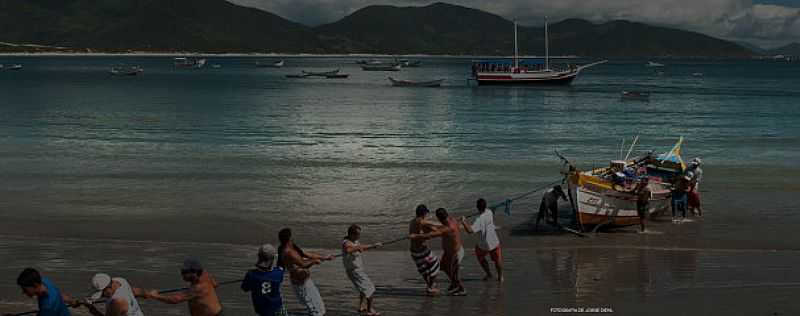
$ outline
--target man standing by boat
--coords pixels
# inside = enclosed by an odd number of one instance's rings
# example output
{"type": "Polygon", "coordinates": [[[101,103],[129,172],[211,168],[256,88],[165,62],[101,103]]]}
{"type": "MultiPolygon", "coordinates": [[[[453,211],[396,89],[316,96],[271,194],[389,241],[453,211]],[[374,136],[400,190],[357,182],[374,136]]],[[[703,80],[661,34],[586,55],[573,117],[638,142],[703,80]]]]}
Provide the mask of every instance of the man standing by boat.
{"type": "Polygon", "coordinates": [[[700,193],[699,188],[700,183],[703,177],[703,171],[700,167],[702,162],[700,158],[694,158],[690,163],[686,173],[690,178],[690,189],[688,195],[688,207],[692,214],[702,217],[702,209],[700,193]]]}
{"type": "MultiPolygon", "coordinates": [[[[411,256],[415,263],[418,271],[426,282],[426,290],[429,295],[435,295],[440,292],[436,287],[436,280],[440,267],[439,257],[434,256],[425,239],[415,239],[409,238],[410,242],[410,249],[411,256]]],[[[425,234],[434,231],[437,226],[427,222],[426,217],[429,213],[429,209],[425,205],[421,204],[416,207],[416,217],[409,222],[409,236],[416,234],[425,234]]]]}
{"type": "Polygon", "coordinates": [[[645,175],[640,181],[634,191],[637,197],[637,213],[639,217],[640,221],[640,231],[643,232],[645,231],[645,222],[648,215],[649,203],[652,196],[652,192],[649,188],[649,180],[645,175]]]}
{"type": "Polygon", "coordinates": [[[686,219],[687,215],[687,194],[689,190],[689,183],[691,179],[688,175],[678,175],[676,179],[673,184],[671,202],[672,200],[672,223],[679,223],[676,212],[681,212],[684,220],[686,219]]]}
{"type": "Polygon", "coordinates": [[[333,259],[333,255],[325,256],[309,252],[305,252],[293,243],[291,229],[285,228],[279,231],[279,239],[281,244],[278,249],[279,257],[279,266],[289,271],[291,282],[297,296],[299,303],[306,308],[310,316],[322,316],[326,314],[326,309],[318,289],[310,277],[310,268],[315,265],[321,264],[323,260],[328,261],[333,259]]]}
{"type": "Polygon", "coordinates": [[[558,199],[560,198],[567,202],[566,195],[560,185],[556,185],[545,192],[542,199],[534,228],[537,231],[539,222],[547,216],[545,215],[549,212],[551,216],[551,224],[558,226],[557,220],[558,218],[558,199]]]}
{"type": "Polygon", "coordinates": [[[204,269],[200,262],[194,258],[187,258],[184,262],[181,271],[182,279],[190,284],[186,290],[174,294],[166,295],[160,294],[158,290],[150,290],[145,293],[145,297],[149,299],[154,299],[169,304],[178,304],[187,301],[191,316],[223,316],[222,308],[215,290],[218,284],[212,275],[204,269]]]}
{"type": "Polygon", "coordinates": [[[463,245],[460,233],[460,226],[457,220],[449,215],[444,207],[436,210],[436,216],[443,226],[429,233],[421,234],[410,234],[409,238],[412,240],[426,240],[434,238],[441,237],[443,253],[441,257],[441,266],[450,279],[451,284],[448,289],[448,293],[455,296],[465,296],[466,292],[460,277],[460,268],[464,255],[463,245]]]}
{"type": "Polygon", "coordinates": [[[127,280],[123,278],[111,278],[108,274],[98,273],[93,276],[92,281],[92,287],[96,292],[91,296],[92,301],[97,301],[104,298],[105,304],[105,313],[100,312],[94,305],[86,302],[83,303],[92,315],[97,316],[144,316],[136,297],[141,297],[145,294],[142,289],[131,287],[127,280]]]}
{"type": "MultiPolygon", "coordinates": [[[[26,296],[37,299],[39,311],[36,315],[41,316],[71,316],[68,306],[75,307],[79,306],[79,301],[73,299],[67,295],[61,293],[49,278],[41,276],[38,271],[32,268],[27,268],[22,271],[17,279],[17,283],[20,287],[26,296]],[[65,304],[67,301],[69,305],[65,304]]],[[[15,315],[13,314],[4,314],[7,315],[15,315]]]]}
{"type": "Polygon", "coordinates": [[[475,253],[478,260],[485,273],[484,280],[490,280],[492,276],[486,256],[489,255],[494,263],[498,277],[497,278],[498,282],[503,282],[502,251],[499,239],[496,232],[496,227],[494,223],[494,215],[492,211],[487,208],[487,203],[485,199],[477,199],[476,206],[480,215],[472,225],[468,225],[464,217],[461,218],[461,223],[467,233],[480,233],[479,243],[475,247],[475,253]]]}

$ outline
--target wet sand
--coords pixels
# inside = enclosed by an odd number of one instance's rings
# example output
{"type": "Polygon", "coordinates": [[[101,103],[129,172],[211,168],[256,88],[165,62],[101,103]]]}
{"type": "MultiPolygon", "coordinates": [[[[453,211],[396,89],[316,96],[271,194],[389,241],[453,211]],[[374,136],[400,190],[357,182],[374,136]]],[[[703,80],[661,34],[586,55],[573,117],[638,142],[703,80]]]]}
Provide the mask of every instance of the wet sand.
{"type": "MultiPolygon", "coordinates": [[[[376,307],[386,315],[549,315],[552,308],[608,308],[621,315],[797,315],[800,309],[795,297],[800,290],[800,249],[793,238],[783,238],[786,217],[774,218],[761,211],[745,212],[755,201],[746,199],[738,205],[725,204],[712,184],[707,190],[706,216],[681,224],[671,224],[668,217],[653,219],[646,234],[637,233],[635,228],[618,229],[583,238],[542,227],[539,232],[532,232],[531,213],[532,203],[520,203],[511,217],[498,213],[497,219],[505,249],[506,283],[481,282],[482,273],[470,250],[475,243],[474,235],[466,238],[467,256],[464,263],[464,278],[468,293],[466,297],[427,297],[403,242],[364,255],[368,272],[377,285],[376,307]],[[738,221],[757,218],[763,226],[750,230],[729,231],[738,221]],[[722,205],[729,205],[729,214],[721,213],[722,205]]],[[[31,265],[40,269],[67,292],[76,295],[85,294],[91,274],[101,272],[128,278],[134,285],[162,289],[182,286],[178,270],[183,257],[197,255],[220,281],[239,279],[254,263],[257,244],[263,241],[276,243],[275,231],[288,223],[264,223],[257,225],[225,220],[216,224],[203,218],[158,222],[143,221],[125,225],[111,221],[101,230],[103,219],[85,217],[62,222],[64,229],[55,231],[45,219],[39,221],[48,229],[36,232],[34,221],[1,224],[4,232],[0,241],[1,275],[0,290],[0,312],[20,312],[34,308],[33,302],[20,294],[13,281],[20,270],[31,265]],[[196,231],[168,229],[172,225],[192,225],[196,231]],[[119,238],[128,234],[137,237],[152,235],[153,239],[119,238]],[[257,236],[253,242],[243,242],[243,236],[257,236]]],[[[320,288],[330,315],[356,315],[357,295],[345,275],[340,261],[336,260],[314,268],[313,277],[320,288]]],[[[342,225],[318,223],[314,226],[295,226],[297,243],[326,253],[335,253],[342,225]]],[[[249,297],[232,284],[218,290],[228,315],[252,315],[249,297]]],[[[391,239],[402,233],[402,224],[366,225],[363,242],[391,239]]],[[[143,301],[142,305],[147,315],[188,315],[186,306],[143,301]]],[[[300,315],[304,314],[288,285],[282,289],[290,311],[300,315]]],[[[768,197],[786,200],[794,192],[790,189],[768,197]]],[[[440,287],[447,287],[442,273],[440,287]]]]}

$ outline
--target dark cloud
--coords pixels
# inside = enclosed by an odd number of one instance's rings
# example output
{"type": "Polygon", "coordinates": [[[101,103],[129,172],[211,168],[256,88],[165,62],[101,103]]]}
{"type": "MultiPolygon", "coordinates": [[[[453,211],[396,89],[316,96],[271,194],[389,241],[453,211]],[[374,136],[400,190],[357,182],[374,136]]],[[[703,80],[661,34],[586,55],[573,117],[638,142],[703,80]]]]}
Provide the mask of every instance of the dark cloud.
{"type": "MultiPolygon", "coordinates": [[[[554,21],[566,18],[582,18],[596,22],[623,19],[702,32],[711,35],[734,40],[750,41],[761,45],[772,46],[788,42],[800,40],[800,9],[786,5],[792,1],[786,0],[770,0],[768,4],[763,4],[763,0],[756,3],[750,0],[561,0],[504,0],[494,1],[472,0],[454,0],[446,2],[485,10],[528,25],[541,24],[545,16],[554,21]]],[[[396,1],[384,0],[228,0],[235,3],[263,9],[304,24],[313,26],[335,21],[365,6],[377,4],[386,4],[400,6],[416,6],[429,4],[437,1],[415,0],[396,1]]]]}

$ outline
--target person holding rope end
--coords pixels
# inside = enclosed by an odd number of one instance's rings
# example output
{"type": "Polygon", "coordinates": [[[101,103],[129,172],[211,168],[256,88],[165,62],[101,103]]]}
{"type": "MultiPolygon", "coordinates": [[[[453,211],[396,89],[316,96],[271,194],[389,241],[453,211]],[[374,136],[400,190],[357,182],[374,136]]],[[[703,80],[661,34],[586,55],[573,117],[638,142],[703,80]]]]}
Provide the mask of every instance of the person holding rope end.
{"type": "MultiPolygon", "coordinates": [[[[76,307],[80,306],[80,301],[74,299],[68,295],[61,293],[49,278],[41,276],[37,270],[32,268],[26,268],[20,274],[17,279],[17,284],[26,296],[37,299],[39,311],[34,313],[39,316],[70,316],[69,307],[76,307]]],[[[12,316],[18,314],[2,314],[5,316],[12,316]]]]}
{"type": "Polygon", "coordinates": [[[311,278],[310,269],[312,266],[321,264],[322,261],[329,261],[335,258],[331,255],[325,256],[309,252],[305,252],[293,242],[291,229],[285,228],[279,231],[279,239],[281,244],[278,250],[278,265],[289,272],[291,282],[297,296],[299,303],[306,308],[310,316],[322,316],[326,314],[326,309],[318,289],[311,278]]]}
{"type": "Polygon", "coordinates": [[[91,282],[93,288],[96,292],[91,296],[91,300],[95,302],[101,299],[105,299],[105,313],[100,312],[94,305],[85,301],[81,303],[83,304],[93,316],[144,316],[136,297],[144,297],[145,293],[142,289],[131,287],[127,280],[123,278],[112,278],[107,274],[99,273],[94,275],[91,282]]]}
{"type": "Polygon", "coordinates": [[[178,304],[187,301],[191,316],[223,316],[223,308],[219,301],[216,291],[218,284],[214,277],[204,269],[200,262],[195,258],[188,258],[184,261],[181,273],[183,280],[189,283],[189,287],[184,291],[168,295],[163,295],[157,290],[150,290],[146,291],[144,297],[150,299],[154,299],[169,304],[178,304]]]}
{"type": "Polygon", "coordinates": [[[502,260],[502,252],[500,242],[496,232],[496,227],[494,223],[494,213],[487,207],[487,203],[485,199],[481,198],[476,201],[476,207],[480,215],[477,218],[472,225],[467,224],[465,216],[461,218],[461,224],[466,232],[470,234],[476,233],[480,233],[479,243],[475,247],[475,255],[485,273],[484,281],[489,281],[492,277],[491,271],[486,256],[489,255],[494,263],[497,274],[497,281],[501,283],[504,282],[502,260]]]}

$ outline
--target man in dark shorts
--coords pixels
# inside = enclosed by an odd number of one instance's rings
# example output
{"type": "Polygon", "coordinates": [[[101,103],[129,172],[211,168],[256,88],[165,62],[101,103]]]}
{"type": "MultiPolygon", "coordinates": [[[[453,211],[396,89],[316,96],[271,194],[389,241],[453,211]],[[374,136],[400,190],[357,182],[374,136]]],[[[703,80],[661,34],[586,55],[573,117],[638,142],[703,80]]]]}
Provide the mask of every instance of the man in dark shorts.
{"type": "Polygon", "coordinates": [[[646,218],[648,214],[649,205],[649,201],[652,197],[652,193],[648,186],[650,180],[646,177],[643,177],[633,192],[637,195],[637,213],[639,217],[640,221],[640,228],[641,232],[645,232],[645,224],[646,218]]]}
{"type": "Polygon", "coordinates": [[[540,220],[545,218],[547,212],[549,212],[551,216],[551,224],[558,225],[557,221],[558,215],[558,199],[560,198],[567,202],[567,197],[565,193],[560,185],[557,185],[545,191],[545,192],[542,198],[534,229],[537,230],[540,220]]]}

